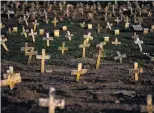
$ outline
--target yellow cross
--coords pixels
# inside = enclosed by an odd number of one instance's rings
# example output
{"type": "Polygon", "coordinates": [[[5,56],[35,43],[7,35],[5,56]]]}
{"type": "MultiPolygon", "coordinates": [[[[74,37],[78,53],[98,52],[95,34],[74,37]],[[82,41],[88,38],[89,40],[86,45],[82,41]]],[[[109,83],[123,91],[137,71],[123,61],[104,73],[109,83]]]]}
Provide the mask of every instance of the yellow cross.
{"type": "Polygon", "coordinates": [[[117,45],[121,44],[121,42],[118,42],[118,38],[115,38],[115,41],[112,41],[112,44],[117,45]]]}
{"type": "Polygon", "coordinates": [[[152,100],[152,95],[147,95],[147,105],[145,106],[146,105],[141,105],[141,110],[139,111],[144,112],[153,113],[154,111],[154,106],[152,100]]]}
{"type": "Polygon", "coordinates": [[[68,50],[68,47],[65,47],[65,42],[62,42],[62,47],[57,47],[59,48],[57,49],[62,51],[62,56],[64,54],[65,50],[68,50]]]}
{"type": "Polygon", "coordinates": [[[1,80],[1,86],[8,86],[9,85],[11,90],[14,88],[15,84],[20,83],[21,82],[21,78],[20,73],[10,73],[9,71],[7,79],[3,80],[1,80]]]}
{"type": "Polygon", "coordinates": [[[129,72],[130,74],[131,72],[135,73],[135,81],[138,81],[138,75],[139,73],[143,73],[143,68],[138,68],[138,63],[136,62],[134,62],[134,69],[130,69],[129,72]]]}
{"type": "Polygon", "coordinates": [[[52,22],[54,25],[55,28],[58,21],[56,18],[56,16],[52,22]]]}
{"type": "Polygon", "coordinates": [[[71,75],[76,75],[76,81],[79,81],[81,75],[87,73],[87,69],[82,69],[82,63],[78,63],[78,69],[76,70],[71,70],[71,75]]]}
{"type": "Polygon", "coordinates": [[[81,43],[79,46],[79,48],[82,48],[82,57],[85,58],[85,56],[86,48],[90,46],[91,45],[87,43],[85,39],[82,45],[81,43]]]}

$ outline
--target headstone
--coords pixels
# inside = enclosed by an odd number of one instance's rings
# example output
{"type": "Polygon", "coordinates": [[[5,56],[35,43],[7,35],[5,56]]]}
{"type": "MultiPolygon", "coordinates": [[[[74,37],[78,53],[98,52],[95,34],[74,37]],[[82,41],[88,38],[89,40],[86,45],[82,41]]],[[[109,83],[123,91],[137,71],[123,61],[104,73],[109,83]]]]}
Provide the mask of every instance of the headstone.
{"type": "Polygon", "coordinates": [[[60,36],[59,31],[60,30],[54,30],[54,37],[59,37],[60,36]]]}

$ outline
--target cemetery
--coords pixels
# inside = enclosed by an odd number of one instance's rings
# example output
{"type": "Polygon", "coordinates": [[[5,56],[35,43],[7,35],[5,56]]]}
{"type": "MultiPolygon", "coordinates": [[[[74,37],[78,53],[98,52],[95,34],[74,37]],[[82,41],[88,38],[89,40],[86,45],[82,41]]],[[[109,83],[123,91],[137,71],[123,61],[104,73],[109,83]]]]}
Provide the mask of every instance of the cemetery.
{"type": "Polygon", "coordinates": [[[154,2],[152,1],[99,1],[67,1],[63,0],[59,1],[1,1],[1,21],[0,23],[1,35],[0,39],[1,43],[1,112],[4,113],[154,113],[154,29],[154,2]]]}

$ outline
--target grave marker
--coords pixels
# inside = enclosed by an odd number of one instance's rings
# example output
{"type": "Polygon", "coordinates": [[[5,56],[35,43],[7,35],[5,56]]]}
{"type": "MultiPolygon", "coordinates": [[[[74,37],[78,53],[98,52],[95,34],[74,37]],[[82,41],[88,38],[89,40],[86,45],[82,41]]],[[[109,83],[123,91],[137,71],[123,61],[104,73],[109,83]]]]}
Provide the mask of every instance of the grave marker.
{"type": "Polygon", "coordinates": [[[45,53],[45,49],[42,49],[42,55],[36,55],[36,59],[41,59],[41,73],[44,73],[44,70],[45,60],[50,59],[50,55],[46,55],[45,53]]]}
{"type": "Polygon", "coordinates": [[[1,35],[0,42],[5,50],[6,51],[8,52],[9,51],[5,43],[7,40],[7,38],[4,38],[4,35],[1,35]]]}
{"type": "Polygon", "coordinates": [[[26,56],[29,56],[27,64],[29,64],[30,63],[33,56],[33,55],[37,55],[39,53],[36,51],[34,51],[34,47],[31,47],[30,51],[25,53],[26,56]]]}
{"type": "Polygon", "coordinates": [[[104,58],[104,45],[106,45],[106,42],[101,42],[101,43],[96,45],[96,46],[98,49],[98,55],[96,55],[97,57],[96,65],[96,69],[99,69],[101,60],[101,57],[104,58]]]}
{"type": "Polygon", "coordinates": [[[111,31],[112,27],[111,29],[112,25],[112,23],[111,25],[108,21],[107,24],[106,28],[109,28],[111,31]]]}
{"type": "Polygon", "coordinates": [[[25,56],[29,51],[30,50],[34,47],[28,47],[28,43],[25,43],[25,47],[21,47],[21,51],[24,51],[25,52],[25,56]]]}
{"type": "Polygon", "coordinates": [[[132,71],[135,75],[134,74],[135,81],[138,81],[138,75],[139,73],[143,73],[143,68],[138,68],[138,63],[136,62],[134,62],[134,69],[130,69],[129,71],[129,75],[132,71]]]}
{"type": "Polygon", "coordinates": [[[80,77],[82,74],[86,74],[87,73],[87,69],[82,69],[82,63],[78,63],[78,69],[76,70],[71,70],[71,75],[76,75],[76,81],[78,82],[80,78],[80,77]]]}
{"type": "Polygon", "coordinates": [[[92,29],[92,24],[88,24],[88,29],[92,29]]]}
{"type": "Polygon", "coordinates": [[[47,41],[47,47],[51,46],[50,45],[50,42],[48,41],[53,40],[53,37],[49,37],[49,33],[46,33],[46,37],[43,37],[45,38],[43,39],[47,41]]]}
{"type": "Polygon", "coordinates": [[[142,52],[142,48],[141,44],[143,44],[143,41],[140,41],[139,37],[137,37],[136,41],[133,42],[138,45],[140,50],[140,52],[142,52]]]}
{"type": "Polygon", "coordinates": [[[60,30],[54,30],[54,37],[59,37],[60,36],[59,31],[60,30]]]}
{"type": "Polygon", "coordinates": [[[56,27],[58,20],[56,18],[56,16],[52,22],[54,26],[55,27],[56,27]]]}
{"type": "Polygon", "coordinates": [[[35,22],[33,22],[34,27],[33,30],[36,31],[36,26],[40,24],[36,22],[38,21],[35,19],[35,22]]]}
{"type": "Polygon", "coordinates": [[[86,48],[90,46],[91,45],[87,43],[85,39],[82,45],[81,43],[79,46],[79,48],[82,48],[82,57],[85,58],[86,48]]]}
{"type": "Polygon", "coordinates": [[[39,29],[39,33],[40,35],[44,35],[44,29],[39,29]]]}
{"type": "Polygon", "coordinates": [[[27,19],[25,15],[24,14],[24,19],[23,19],[28,27],[28,20],[27,22],[28,18],[27,19]]]}
{"type": "Polygon", "coordinates": [[[44,107],[49,107],[49,112],[47,113],[55,113],[56,106],[57,107],[58,107],[62,109],[64,109],[65,104],[65,100],[55,99],[55,89],[52,87],[51,86],[49,93],[49,98],[40,98],[39,101],[39,106],[44,107]]]}
{"type": "Polygon", "coordinates": [[[91,36],[91,32],[88,32],[88,35],[85,35],[83,36],[86,41],[86,43],[89,43],[89,40],[93,40],[93,37],[91,36]]]}
{"type": "Polygon", "coordinates": [[[121,42],[118,42],[118,38],[115,38],[115,41],[112,41],[112,44],[117,45],[121,44],[121,42]]]}
{"type": "Polygon", "coordinates": [[[62,47],[57,47],[59,48],[57,49],[62,51],[62,56],[67,49],[68,51],[68,47],[65,47],[65,42],[62,42],[62,47]]]}
{"type": "Polygon", "coordinates": [[[152,95],[147,95],[147,105],[145,106],[146,105],[141,105],[141,107],[140,111],[143,112],[153,113],[154,111],[154,106],[152,100],[153,102],[152,97],[152,95]]]}
{"type": "MultiPolygon", "coordinates": [[[[11,70],[8,70],[8,75],[7,79],[3,80],[1,80],[1,86],[8,86],[9,85],[11,90],[16,86],[14,85],[21,82],[21,78],[20,73],[14,73],[10,72],[13,70],[9,71],[11,70]]],[[[11,67],[10,67],[11,69],[13,68],[11,67]]]]}
{"type": "Polygon", "coordinates": [[[70,41],[72,38],[72,36],[75,36],[69,32],[71,31],[67,31],[67,34],[64,36],[67,37],[70,41]]]}
{"type": "Polygon", "coordinates": [[[118,29],[113,30],[116,31],[114,33],[115,35],[119,35],[120,34],[120,30],[118,29]]]}
{"type": "Polygon", "coordinates": [[[37,32],[34,32],[32,28],[31,31],[32,32],[27,35],[32,36],[32,39],[34,43],[35,41],[35,35],[37,35],[37,32]]]}
{"type": "Polygon", "coordinates": [[[118,60],[119,58],[120,62],[121,63],[122,63],[122,59],[125,58],[126,58],[126,54],[120,55],[122,54],[118,51],[116,51],[116,52],[118,56],[114,57],[114,60],[118,60]]]}
{"type": "Polygon", "coordinates": [[[26,38],[27,38],[27,32],[29,32],[29,30],[25,30],[25,28],[23,26],[22,29],[23,30],[21,34],[22,35],[23,33],[26,38]]]}

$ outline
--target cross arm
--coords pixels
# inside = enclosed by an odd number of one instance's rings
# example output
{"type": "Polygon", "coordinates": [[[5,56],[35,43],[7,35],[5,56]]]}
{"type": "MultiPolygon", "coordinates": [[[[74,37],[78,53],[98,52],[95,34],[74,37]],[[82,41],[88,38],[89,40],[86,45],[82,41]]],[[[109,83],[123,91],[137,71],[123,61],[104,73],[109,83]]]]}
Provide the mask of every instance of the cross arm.
{"type": "Polygon", "coordinates": [[[61,109],[64,109],[65,105],[65,100],[63,99],[61,100],[57,99],[59,100],[55,100],[55,105],[61,109]]]}
{"type": "Polygon", "coordinates": [[[41,98],[38,100],[39,106],[44,107],[48,107],[49,105],[49,100],[45,98],[41,98]]]}

